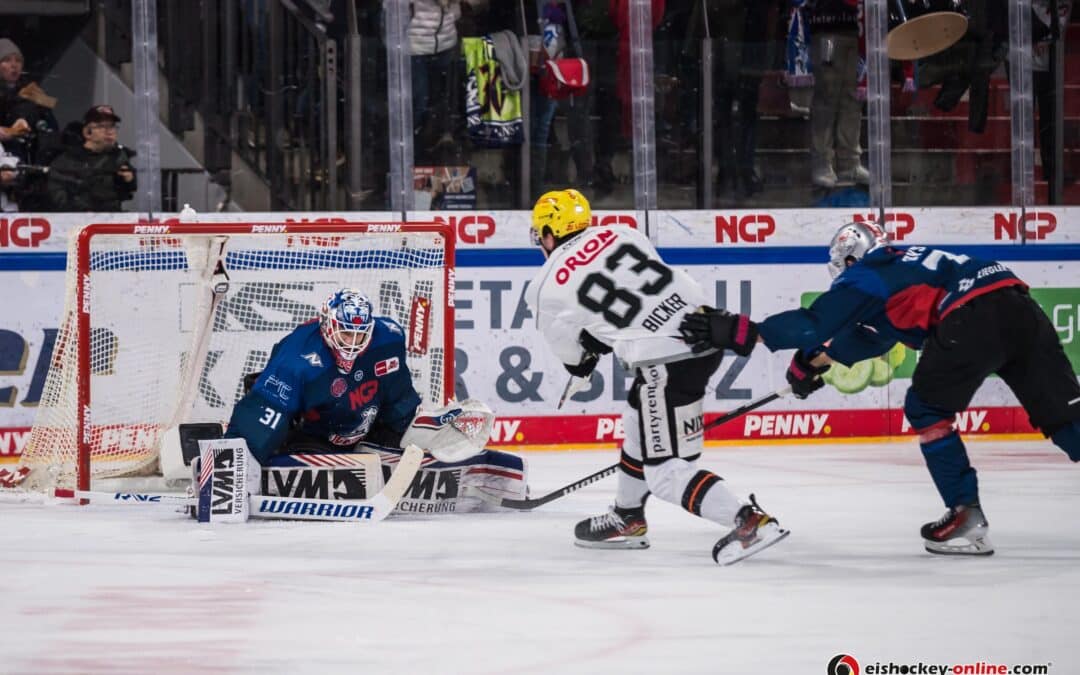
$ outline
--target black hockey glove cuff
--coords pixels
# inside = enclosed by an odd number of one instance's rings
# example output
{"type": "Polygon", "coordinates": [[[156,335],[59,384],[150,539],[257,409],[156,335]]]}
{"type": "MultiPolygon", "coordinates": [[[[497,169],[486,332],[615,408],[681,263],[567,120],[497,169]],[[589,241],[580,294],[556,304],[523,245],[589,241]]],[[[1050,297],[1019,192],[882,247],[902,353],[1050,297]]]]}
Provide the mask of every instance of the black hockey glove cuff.
{"type": "Polygon", "coordinates": [[[792,389],[792,393],[796,398],[804,399],[812,393],[823,387],[825,383],[821,375],[829,369],[829,365],[815,367],[810,362],[812,358],[804,354],[801,350],[797,350],[794,355],[787,371],[786,378],[792,389]]]}
{"type": "Polygon", "coordinates": [[[679,327],[679,331],[694,353],[699,353],[711,348],[728,349],[741,356],[748,356],[752,351],[757,341],[758,331],[755,323],[746,315],[708,308],[703,308],[696,312],[686,315],[679,327]]]}
{"type": "Polygon", "coordinates": [[[580,362],[576,365],[564,364],[565,368],[572,376],[584,378],[588,378],[595,368],[601,355],[591,352],[586,351],[580,362]]]}

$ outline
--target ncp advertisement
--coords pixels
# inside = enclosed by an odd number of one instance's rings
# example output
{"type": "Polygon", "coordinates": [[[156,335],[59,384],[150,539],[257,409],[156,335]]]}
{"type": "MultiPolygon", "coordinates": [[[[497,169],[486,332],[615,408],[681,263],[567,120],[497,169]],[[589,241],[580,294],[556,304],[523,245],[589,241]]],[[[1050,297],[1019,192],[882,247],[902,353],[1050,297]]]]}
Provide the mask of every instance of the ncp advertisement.
{"type": "MultiPolygon", "coordinates": [[[[491,443],[508,446],[567,445],[575,447],[617,444],[623,434],[620,416],[632,377],[609,357],[602,360],[590,385],[558,412],[554,409],[568,377],[539,335],[522,297],[543,256],[529,245],[527,212],[410,213],[410,220],[442,220],[455,227],[458,249],[455,294],[455,383],[457,396],[484,399],[498,415],[491,443]]],[[[708,212],[704,211],[598,212],[595,225],[649,229],[664,258],[699,279],[715,305],[757,317],[807,304],[829,286],[824,246],[840,223],[872,219],[872,214],[837,210],[708,212]]],[[[64,300],[67,235],[84,223],[131,219],[131,214],[13,216],[0,221],[0,280],[6,292],[0,324],[0,457],[18,454],[33,421],[55,345],[64,300]]],[[[989,209],[915,209],[887,214],[886,223],[898,245],[929,244],[1005,262],[1033,288],[1033,295],[1053,322],[1075,369],[1080,368],[1080,254],[1078,209],[1050,209],[1026,213],[989,209]]],[[[900,409],[917,353],[896,349],[883,358],[828,377],[829,386],[804,401],[787,398],[708,432],[706,439],[835,438],[909,433],[900,409]]],[[[757,349],[748,359],[728,355],[711,383],[706,400],[707,420],[782,386],[790,354],[757,349]]],[[[990,378],[957,424],[967,433],[1030,433],[1026,416],[1001,380],[990,378]]],[[[213,214],[199,217],[204,222],[305,222],[394,220],[391,213],[289,214],[213,214]]],[[[219,418],[228,419],[230,402],[224,402],[219,418]]]]}

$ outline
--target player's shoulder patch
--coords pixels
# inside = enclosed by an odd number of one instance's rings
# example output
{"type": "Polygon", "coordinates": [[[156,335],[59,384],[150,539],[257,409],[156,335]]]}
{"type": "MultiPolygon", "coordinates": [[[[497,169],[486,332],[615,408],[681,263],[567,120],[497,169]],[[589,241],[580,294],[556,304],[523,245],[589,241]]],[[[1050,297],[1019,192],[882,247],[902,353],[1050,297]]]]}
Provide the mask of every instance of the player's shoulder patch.
{"type": "Polygon", "coordinates": [[[401,366],[401,360],[399,356],[393,356],[375,362],[373,368],[374,374],[378,377],[382,377],[398,371],[401,366]]]}

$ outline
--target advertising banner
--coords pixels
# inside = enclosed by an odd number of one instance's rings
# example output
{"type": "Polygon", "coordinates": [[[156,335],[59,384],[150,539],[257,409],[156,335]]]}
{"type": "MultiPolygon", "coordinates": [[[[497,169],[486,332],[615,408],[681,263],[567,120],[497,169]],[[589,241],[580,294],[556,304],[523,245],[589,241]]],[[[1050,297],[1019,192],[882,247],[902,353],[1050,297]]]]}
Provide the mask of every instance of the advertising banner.
{"type": "MultiPolygon", "coordinates": [[[[530,213],[526,212],[410,212],[409,220],[440,220],[454,226],[459,244],[455,285],[455,385],[458,398],[473,397],[487,402],[499,416],[490,439],[496,445],[587,447],[618,444],[624,434],[620,417],[633,377],[609,356],[601,360],[590,384],[556,413],[555,407],[569,376],[540,336],[524,300],[525,289],[544,258],[529,242],[530,213]]],[[[825,267],[826,245],[840,223],[874,217],[848,209],[821,209],[804,211],[712,211],[595,212],[597,226],[631,226],[650,233],[666,260],[698,278],[713,305],[757,318],[808,304],[831,283],[825,267]]],[[[67,235],[87,222],[131,221],[131,214],[10,214],[0,220],[0,283],[4,289],[0,319],[0,458],[18,454],[32,425],[54,349],[64,300],[67,235]]],[[[1032,287],[1032,293],[1054,325],[1076,373],[1080,368],[1080,209],[1045,209],[1024,214],[1006,209],[934,209],[892,211],[884,220],[899,245],[930,244],[1004,262],[1032,287]]],[[[885,356],[829,373],[826,387],[805,401],[785,398],[707,433],[706,440],[736,442],[782,438],[835,439],[910,434],[901,407],[918,354],[902,345],[885,356]]],[[[771,353],[760,347],[749,358],[726,356],[706,395],[706,421],[783,386],[790,353],[771,353]]],[[[972,406],[956,423],[969,434],[1013,434],[1033,431],[1013,395],[998,378],[990,378],[978,392],[972,406]]],[[[393,213],[200,214],[202,222],[334,222],[395,220],[393,213]]]]}

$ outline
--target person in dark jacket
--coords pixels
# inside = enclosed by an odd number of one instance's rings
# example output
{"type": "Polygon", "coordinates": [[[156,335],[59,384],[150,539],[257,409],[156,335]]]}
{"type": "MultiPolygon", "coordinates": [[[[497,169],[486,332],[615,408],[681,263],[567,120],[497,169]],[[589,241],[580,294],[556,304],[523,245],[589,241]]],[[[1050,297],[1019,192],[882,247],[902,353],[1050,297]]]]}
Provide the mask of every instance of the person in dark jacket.
{"type": "Polygon", "coordinates": [[[49,200],[54,211],[79,212],[95,211],[102,212],[122,211],[122,202],[131,199],[137,187],[135,171],[130,162],[134,153],[117,142],[118,125],[121,120],[109,105],[96,105],[84,115],[82,133],[84,143],[80,146],[70,147],[50,165],[48,190],[49,200]]]}
{"type": "Polygon", "coordinates": [[[19,211],[47,210],[47,181],[44,173],[33,168],[48,165],[62,150],[58,124],[52,110],[57,102],[24,72],[24,57],[18,45],[8,38],[0,38],[0,139],[8,156],[15,157],[19,165],[30,165],[17,173],[15,179],[3,185],[18,203],[19,211]]]}

